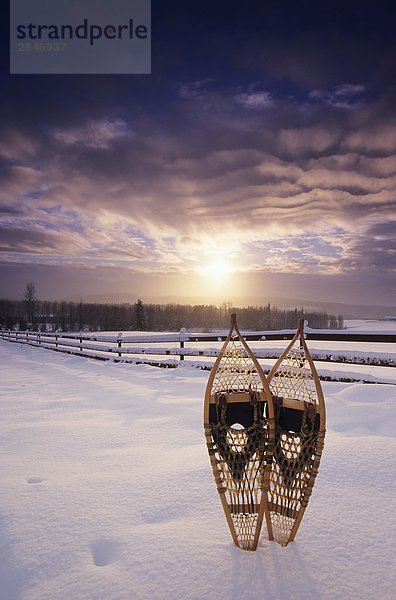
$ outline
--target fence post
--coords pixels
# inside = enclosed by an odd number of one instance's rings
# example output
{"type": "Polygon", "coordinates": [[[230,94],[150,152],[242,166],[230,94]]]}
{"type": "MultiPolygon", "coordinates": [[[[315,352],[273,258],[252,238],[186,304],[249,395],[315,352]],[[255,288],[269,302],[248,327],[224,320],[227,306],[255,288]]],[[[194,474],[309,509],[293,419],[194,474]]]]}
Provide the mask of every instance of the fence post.
{"type": "MultiPolygon", "coordinates": [[[[184,349],[185,345],[186,329],[185,327],[184,327],[180,329],[180,333],[179,340],[180,349],[184,349]]],[[[179,357],[180,361],[183,361],[184,359],[184,354],[180,353],[179,357]]]]}
{"type": "Polygon", "coordinates": [[[82,344],[83,342],[82,337],[79,338],[80,344],[80,352],[84,351],[83,350],[82,344]]]}
{"type": "Polygon", "coordinates": [[[122,336],[122,332],[119,332],[118,336],[117,337],[117,345],[119,350],[118,353],[118,357],[121,358],[122,356],[121,352],[122,336]]]}

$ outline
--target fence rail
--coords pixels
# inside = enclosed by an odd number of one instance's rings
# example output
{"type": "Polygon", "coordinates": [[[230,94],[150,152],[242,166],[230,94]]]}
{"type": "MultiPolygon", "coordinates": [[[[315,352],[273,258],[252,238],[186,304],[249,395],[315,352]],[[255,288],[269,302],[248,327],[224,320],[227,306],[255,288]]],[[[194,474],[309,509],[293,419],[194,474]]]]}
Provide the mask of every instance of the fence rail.
{"type": "MultiPolygon", "coordinates": [[[[51,338],[103,342],[112,342],[120,340],[123,342],[146,343],[193,342],[225,341],[228,332],[221,331],[210,333],[201,333],[189,332],[182,328],[179,333],[157,333],[138,335],[127,335],[123,334],[113,335],[84,335],[84,333],[42,332],[6,330],[0,330],[0,336],[11,341],[20,341],[24,338],[51,338]]],[[[308,340],[326,341],[363,342],[396,343],[396,332],[389,333],[374,331],[357,332],[344,330],[321,330],[306,328],[304,336],[308,340]]],[[[244,338],[248,341],[290,340],[295,334],[295,330],[285,329],[283,330],[257,331],[242,332],[244,338]]]]}
{"type": "MultiPolygon", "coordinates": [[[[176,366],[176,359],[182,361],[187,357],[203,357],[212,358],[218,356],[220,343],[226,339],[226,332],[210,333],[191,333],[183,329],[178,333],[158,333],[138,335],[88,335],[81,333],[55,333],[23,331],[0,330],[0,338],[11,342],[25,344],[98,359],[154,364],[160,366],[176,366]],[[173,357],[173,362],[153,361],[154,356],[159,357],[173,357]],[[217,342],[218,347],[202,347],[202,343],[217,342]],[[147,358],[141,356],[146,354],[147,358]],[[187,342],[190,346],[186,347],[187,342]]],[[[396,354],[383,352],[323,349],[310,351],[314,360],[320,362],[391,367],[396,366],[396,354]]],[[[312,330],[308,328],[305,334],[306,339],[331,342],[396,343],[396,334],[392,333],[364,332],[360,333],[335,330],[312,330]]],[[[279,330],[275,331],[247,332],[243,334],[247,341],[265,342],[264,347],[252,348],[258,359],[277,359],[282,349],[268,346],[268,342],[276,340],[287,340],[293,338],[294,330],[279,330]]],[[[205,368],[204,362],[201,368],[205,368]]]]}

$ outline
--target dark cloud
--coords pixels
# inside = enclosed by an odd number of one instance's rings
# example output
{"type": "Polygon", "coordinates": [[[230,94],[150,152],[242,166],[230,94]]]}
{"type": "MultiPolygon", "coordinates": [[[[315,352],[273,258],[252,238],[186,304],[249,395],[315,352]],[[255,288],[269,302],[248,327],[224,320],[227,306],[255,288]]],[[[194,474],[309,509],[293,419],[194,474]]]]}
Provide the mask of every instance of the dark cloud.
{"type": "MultiPolygon", "coordinates": [[[[234,106],[235,119],[226,122],[221,114],[204,127],[201,122],[196,127],[180,118],[178,129],[160,133],[155,130],[155,122],[148,123],[144,129],[132,134],[131,128],[117,118],[95,121],[89,119],[78,127],[52,130],[43,135],[34,161],[47,166],[39,171],[27,166],[5,167],[3,176],[9,188],[8,199],[17,193],[19,200],[29,204],[32,209],[66,207],[77,213],[82,222],[99,220],[98,229],[103,233],[109,225],[106,220],[125,220],[121,230],[130,224],[140,228],[148,238],[161,239],[171,236],[179,239],[186,234],[211,235],[220,228],[237,239],[298,235],[313,228],[326,232],[333,227],[342,227],[348,232],[356,226],[357,218],[365,228],[365,217],[377,211],[379,220],[388,218],[395,206],[396,179],[394,175],[396,160],[390,141],[393,135],[373,137],[372,128],[367,117],[365,128],[354,129],[354,117],[349,117],[348,126],[334,128],[332,121],[324,117],[321,123],[300,122],[300,105],[288,107],[294,114],[295,126],[273,132],[273,124],[257,116],[252,120],[243,118],[244,106],[234,106]],[[237,231],[242,223],[245,231],[237,231]],[[381,144],[379,153],[376,145],[381,144]]],[[[230,93],[226,101],[236,104],[235,95],[230,93]]],[[[91,242],[94,236],[85,234],[85,239],[91,242]]]]}
{"type": "MultiPolygon", "coordinates": [[[[34,230],[29,230],[21,228],[13,227],[6,229],[0,229],[0,250],[3,252],[26,252],[30,254],[41,254],[44,252],[52,252],[61,250],[61,249],[54,233],[34,230]]],[[[65,247],[63,250],[67,250],[65,247]]]]}
{"type": "Polygon", "coordinates": [[[359,234],[352,240],[345,257],[345,267],[357,270],[388,272],[391,278],[391,273],[396,273],[396,221],[390,221],[388,222],[376,223],[359,234]]]}
{"type": "Polygon", "coordinates": [[[15,206],[7,205],[0,204],[0,215],[6,216],[21,215],[23,211],[19,209],[19,208],[15,206]]]}

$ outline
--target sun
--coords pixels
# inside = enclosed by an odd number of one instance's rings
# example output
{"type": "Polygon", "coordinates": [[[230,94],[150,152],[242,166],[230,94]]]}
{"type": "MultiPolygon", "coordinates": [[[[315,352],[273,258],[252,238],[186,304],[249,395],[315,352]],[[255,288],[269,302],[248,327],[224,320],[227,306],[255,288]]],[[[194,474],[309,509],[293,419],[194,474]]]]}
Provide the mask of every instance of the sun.
{"type": "Polygon", "coordinates": [[[203,265],[198,269],[201,274],[202,275],[214,281],[219,281],[223,282],[227,279],[232,271],[232,269],[225,259],[215,259],[215,260],[205,265],[203,265]]]}

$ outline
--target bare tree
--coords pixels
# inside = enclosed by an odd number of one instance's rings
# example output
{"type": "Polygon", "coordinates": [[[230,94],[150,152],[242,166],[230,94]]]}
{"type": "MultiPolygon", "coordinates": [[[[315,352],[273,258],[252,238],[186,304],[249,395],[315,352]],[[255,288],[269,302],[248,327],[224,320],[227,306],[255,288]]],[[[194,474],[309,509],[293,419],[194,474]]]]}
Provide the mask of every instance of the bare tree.
{"type": "Polygon", "coordinates": [[[26,311],[27,319],[29,323],[33,326],[34,322],[35,309],[36,303],[35,286],[34,282],[28,282],[26,286],[24,296],[24,300],[26,311]]]}

